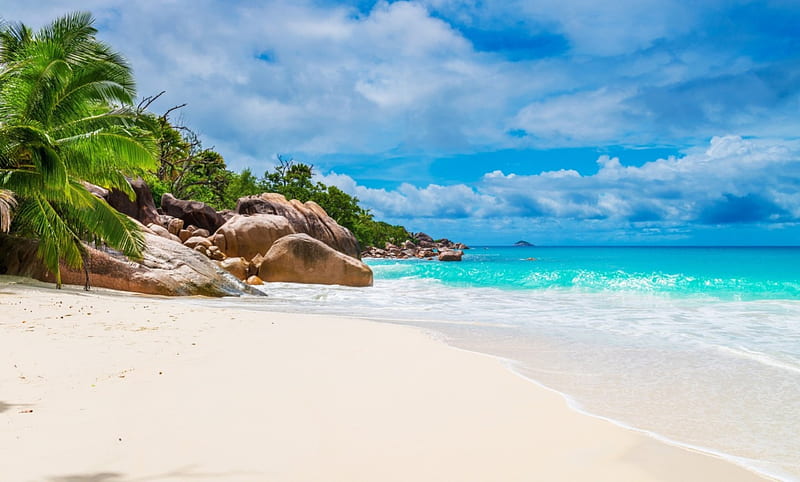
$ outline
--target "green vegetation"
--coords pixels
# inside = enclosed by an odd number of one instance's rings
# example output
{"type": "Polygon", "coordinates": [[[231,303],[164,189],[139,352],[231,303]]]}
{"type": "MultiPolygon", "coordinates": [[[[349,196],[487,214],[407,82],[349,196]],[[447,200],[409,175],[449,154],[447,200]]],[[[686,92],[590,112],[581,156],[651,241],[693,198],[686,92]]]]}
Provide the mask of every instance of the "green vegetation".
{"type": "Polygon", "coordinates": [[[90,193],[83,182],[88,182],[107,188],[114,188],[133,195],[125,176],[156,167],[149,119],[134,108],[135,88],[130,68],[120,55],[95,38],[96,31],[90,13],[76,13],[61,17],[36,32],[23,24],[3,25],[0,29],[0,187],[3,191],[0,227],[7,228],[14,234],[39,239],[38,254],[46,267],[56,275],[56,285],[61,286],[60,261],[74,268],[82,267],[86,253],[82,240],[105,243],[134,258],[142,255],[143,238],[137,224],[90,193]],[[15,195],[17,206],[10,221],[11,191],[15,195]]]}
{"type": "Polygon", "coordinates": [[[398,243],[411,237],[410,233],[402,226],[397,226],[375,220],[371,212],[360,207],[358,199],[335,187],[312,181],[313,166],[288,160],[279,156],[279,163],[272,172],[267,172],[260,185],[263,191],[281,193],[289,199],[297,199],[303,202],[313,201],[320,205],[335,220],[352,231],[362,247],[367,246],[382,246],[387,242],[398,243]]]}
{"type": "Polygon", "coordinates": [[[278,164],[273,170],[265,172],[262,178],[257,178],[249,168],[237,173],[228,170],[223,157],[212,149],[205,149],[196,134],[189,127],[172,125],[168,119],[169,113],[182,106],[177,106],[158,118],[153,119],[158,128],[156,133],[159,165],[157,169],[144,176],[150,186],[157,205],[163,193],[168,192],[179,198],[202,201],[218,210],[235,208],[237,200],[242,197],[267,192],[280,193],[290,200],[296,199],[302,202],[315,201],[335,220],[352,231],[362,246],[382,246],[387,242],[397,243],[411,237],[405,228],[374,220],[373,214],[359,206],[359,200],[336,187],[313,181],[313,166],[278,156],[278,164]]]}
{"type": "MultiPolygon", "coordinates": [[[[171,112],[184,105],[174,107],[159,117],[147,113],[156,127],[153,133],[158,147],[158,167],[144,176],[153,193],[155,202],[159,205],[162,194],[169,192],[179,199],[191,199],[204,202],[217,209],[224,209],[235,203],[236,199],[229,199],[228,189],[234,176],[226,167],[223,157],[212,149],[203,148],[202,143],[197,135],[190,129],[184,126],[172,124],[168,117],[171,112]]],[[[147,107],[162,94],[143,100],[140,106],[147,107]]]]}
{"type": "Polygon", "coordinates": [[[179,198],[203,201],[217,209],[234,208],[239,197],[271,191],[281,193],[289,199],[318,202],[335,220],[353,232],[362,246],[398,242],[410,237],[405,228],[375,221],[371,213],[359,206],[359,200],[335,187],[313,181],[313,166],[280,158],[278,167],[258,179],[249,168],[237,173],[228,170],[223,157],[212,149],[205,148],[192,130],[169,122],[169,113],[183,106],[176,106],[160,117],[145,111],[158,96],[150,97],[135,107],[135,85],[130,67],[119,54],[97,39],[91,14],[74,12],[57,19],[35,32],[23,24],[0,24],[0,232],[38,240],[38,254],[46,268],[53,273],[60,288],[62,263],[72,268],[85,267],[85,242],[107,245],[134,259],[141,257],[145,240],[136,222],[118,212],[90,192],[86,183],[134,195],[127,179],[141,175],[151,187],[157,204],[166,191],[179,198]]]}

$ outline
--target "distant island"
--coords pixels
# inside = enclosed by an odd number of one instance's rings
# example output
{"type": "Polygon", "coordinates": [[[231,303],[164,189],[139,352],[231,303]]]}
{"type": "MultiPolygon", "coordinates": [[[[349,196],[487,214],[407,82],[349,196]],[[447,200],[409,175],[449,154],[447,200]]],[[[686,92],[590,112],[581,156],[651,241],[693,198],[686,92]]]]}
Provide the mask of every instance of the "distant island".
{"type": "Polygon", "coordinates": [[[535,245],[523,240],[521,240],[513,244],[514,247],[534,247],[535,245]]]}

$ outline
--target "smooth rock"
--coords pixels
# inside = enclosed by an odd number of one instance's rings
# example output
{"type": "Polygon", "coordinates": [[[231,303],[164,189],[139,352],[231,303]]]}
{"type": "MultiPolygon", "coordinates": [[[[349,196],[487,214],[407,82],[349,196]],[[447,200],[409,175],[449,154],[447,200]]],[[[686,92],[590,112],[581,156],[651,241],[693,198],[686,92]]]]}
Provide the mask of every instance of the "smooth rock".
{"type": "Polygon", "coordinates": [[[439,253],[438,258],[439,261],[462,261],[463,252],[459,250],[444,250],[439,253]]]}
{"type": "Polygon", "coordinates": [[[228,257],[242,257],[249,260],[260,254],[265,254],[276,240],[286,235],[295,233],[288,220],[282,216],[263,214],[257,214],[252,216],[236,215],[223,225],[211,238],[212,243],[216,246],[228,257]]]}
{"type": "MultiPolygon", "coordinates": [[[[142,260],[132,261],[113,251],[103,251],[87,246],[91,286],[157,295],[176,295],[235,296],[245,293],[260,294],[217,266],[206,257],[184,246],[153,234],[145,232],[146,249],[142,260]]],[[[55,282],[54,276],[46,270],[36,256],[37,241],[0,235],[0,274],[6,274],[32,277],[47,282],[55,282]]],[[[82,269],[74,270],[61,265],[63,284],[84,285],[84,273],[82,269]]]]}
{"type": "Polygon", "coordinates": [[[146,227],[156,235],[175,242],[181,243],[181,239],[172,234],[165,228],[159,224],[151,223],[146,227]]]}
{"type": "Polygon", "coordinates": [[[355,258],[360,257],[360,251],[358,243],[354,235],[346,228],[340,225],[333,219],[317,204],[312,201],[304,203],[297,200],[287,201],[283,195],[272,193],[265,193],[258,196],[251,196],[240,198],[237,204],[236,212],[240,214],[268,214],[282,216],[287,219],[294,232],[308,234],[312,237],[321,241],[336,250],[355,258]]]}
{"type": "Polygon", "coordinates": [[[195,249],[198,246],[203,246],[204,248],[208,248],[212,246],[211,242],[208,238],[199,236],[192,236],[182,243],[189,248],[195,249]]]}
{"type": "Polygon", "coordinates": [[[249,275],[257,275],[260,267],[263,262],[264,258],[262,254],[258,254],[250,260],[250,264],[248,272],[249,275]]]}
{"type": "Polygon", "coordinates": [[[161,203],[161,207],[165,214],[181,219],[188,225],[193,225],[207,230],[211,233],[216,231],[225,221],[213,208],[199,201],[191,201],[179,200],[169,193],[165,193],[162,197],[161,203]]]}
{"type": "Polygon", "coordinates": [[[265,281],[294,282],[298,283],[331,284],[350,286],[371,286],[373,282],[373,274],[371,269],[358,259],[346,255],[332,248],[326,244],[304,233],[286,235],[275,242],[265,256],[259,270],[258,276],[265,281]]]}
{"type": "Polygon", "coordinates": [[[171,218],[167,224],[167,228],[170,233],[178,237],[179,232],[183,229],[185,224],[183,220],[178,218],[171,218]]]}
{"type": "Polygon", "coordinates": [[[154,223],[158,223],[158,212],[156,208],[150,188],[142,178],[128,180],[134,194],[134,199],[129,198],[124,192],[114,189],[110,190],[106,200],[114,209],[135,219],[144,225],[154,223]]]}
{"type": "Polygon", "coordinates": [[[256,275],[252,275],[247,278],[246,283],[249,285],[263,285],[264,283],[262,279],[256,275]]]}
{"type": "Polygon", "coordinates": [[[248,278],[250,262],[240,257],[229,257],[219,262],[219,266],[233,275],[240,280],[244,280],[248,278]]]}

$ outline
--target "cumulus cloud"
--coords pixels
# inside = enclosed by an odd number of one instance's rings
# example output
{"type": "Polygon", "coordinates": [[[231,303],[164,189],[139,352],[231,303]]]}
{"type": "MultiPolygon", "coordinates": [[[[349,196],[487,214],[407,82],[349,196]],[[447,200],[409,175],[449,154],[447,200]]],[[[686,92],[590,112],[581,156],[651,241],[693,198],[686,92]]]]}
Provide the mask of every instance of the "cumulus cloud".
{"type": "Polygon", "coordinates": [[[497,211],[499,201],[492,196],[478,193],[474,188],[461,184],[446,186],[431,184],[423,188],[404,183],[394,190],[369,188],[360,185],[349,176],[335,173],[320,175],[315,178],[325,184],[333,185],[358,198],[363,206],[369,209],[380,219],[442,218],[459,219],[470,217],[485,217],[497,211]]]}
{"type": "Polygon", "coordinates": [[[572,143],[577,140],[581,142],[600,142],[611,137],[620,137],[620,132],[626,128],[633,113],[625,101],[630,97],[630,93],[623,91],[613,91],[603,88],[595,91],[561,96],[533,103],[521,109],[513,121],[512,128],[521,130],[530,135],[546,139],[551,143],[561,144],[572,143]]]}
{"type": "Polygon", "coordinates": [[[131,2],[124,0],[5,0],[3,16],[36,26],[67,11],[89,9],[96,15],[101,37],[125,55],[134,67],[142,96],[167,90],[156,110],[187,102],[183,120],[226,157],[229,167],[263,172],[278,152],[328,168],[327,180],[358,197],[379,216],[420,229],[432,220],[455,229],[468,221],[474,234],[495,229],[504,232],[603,233],[610,239],[627,228],[630,236],[684,237],[686,226],[751,225],[784,226],[800,218],[798,147],[793,140],[800,130],[798,64],[791,54],[799,36],[791,21],[799,10],[789,2],[621,0],[613,3],[588,0],[476,0],[340,1],[308,0],[131,2]],[[685,150],[683,156],[634,165],[624,158],[600,157],[595,174],[587,175],[573,165],[535,175],[523,175],[494,155],[481,180],[466,185],[455,168],[448,184],[427,174],[432,160],[465,155],[482,164],[479,154],[548,147],[646,146],[655,144],[685,150]],[[384,184],[397,181],[395,189],[370,189],[355,180],[366,172],[384,184]],[[721,132],[736,132],[745,137],[719,137],[703,148],[685,149],[721,132]]]}
{"type": "Polygon", "coordinates": [[[713,0],[706,0],[688,8],[685,2],[638,1],[600,2],[585,0],[505,1],[439,0],[326,2],[309,0],[128,2],[123,0],[7,0],[4,14],[35,26],[66,11],[89,8],[97,17],[102,37],[122,51],[134,66],[142,96],[167,90],[157,109],[188,102],[184,118],[211,145],[219,146],[232,167],[239,169],[249,164],[260,171],[275,153],[291,153],[310,160],[329,154],[371,154],[382,159],[399,152],[443,155],[519,147],[664,142],[680,143],[726,129],[751,135],[797,130],[797,83],[791,80],[792,65],[781,68],[741,53],[741,49],[692,37],[706,25],[717,26],[712,14],[722,7],[713,0]],[[479,43],[480,32],[490,32],[498,49],[479,43]],[[506,55],[518,47],[532,50],[532,56],[506,55]]]}
{"type": "Polygon", "coordinates": [[[599,168],[596,174],[583,175],[573,170],[548,171],[535,175],[506,174],[498,170],[487,173],[474,187],[461,184],[446,186],[431,185],[421,188],[405,184],[393,190],[371,189],[360,185],[349,176],[332,173],[320,179],[358,197],[364,205],[386,217],[403,222],[419,223],[421,218],[450,219],[473,218],[472,223],[512,219],[540,229],[544,226],[568,225],[575,231],[593,232],[600,231],[624,233],[628,236],[646,235],[679,236],[691,226],[750,224],[778,226],[797,224],[800,220],[800,143],[742,139],[738,136],[714,137],[705,149],[692,149],[685,156],[654,160],[639,166],[626,166],[620,159],[601,156],[597,161],[599,168]]]}

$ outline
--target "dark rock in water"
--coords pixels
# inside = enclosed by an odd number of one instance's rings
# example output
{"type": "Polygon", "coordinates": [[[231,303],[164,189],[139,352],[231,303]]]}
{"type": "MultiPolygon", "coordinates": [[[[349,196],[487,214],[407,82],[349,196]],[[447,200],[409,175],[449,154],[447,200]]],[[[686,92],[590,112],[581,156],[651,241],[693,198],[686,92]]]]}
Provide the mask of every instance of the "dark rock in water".
{"type": "Polygon", "coordinates": [[[260,266],[258,276],[265,281],[292,282],[300,283],[329,284],[363,287],[373,285],[373,274],[371,269],[361,261],[335,250],[326,244],[303,233],[286,235],[275,242],[265,256],[260,266]]]}
{"type": "MultiPolygon", "coordinates": [[[[217,266],[205,256],[176,242],[145,232],[146,248],[141,262],[132,261],[113,251],[102,251],[87,246],[88,256],[87,265],[92,286],[156,295],[198,295],[218,297],[245,294],[260,294],[217,266]]],[[[36,255],[37,241],[9,236],[0,236],[0,274],[5,274],[30,277],[47,282],[55,282],[54,276],[46,270],[36,255]]],[[[61,265],[62,283],[83,286],[85,279],[83,270],[74,270],[61,265]]]]}
{"type": "Polygon", "coordinates": [[[186,226],[191,225],[207,230],[212,233],[225,223],[225,219],[220,215],[211,207],[199,201],[191,201],[179,200],[169,193],[165,193],[162,197],[161,203],[161,207],[165,214],[183,220],[186,226]]]}
{"type": "Polygon", "coordinates": [[[534,247],[534,245],[526,241],[522,240],[521,240],[517,242],[512,246],[519,247],[534,247]]]}
{"type": "Polygon", "coordinates": [[[440,260],[452,261],[455,260],[460,260],[464,250],[471,248],[462,243],[456,243],[447,239],[441,239],[437,241],[433,241],[431,237],[424,233],[418,233],[411,236],[416,239],[418,244],[414,244],[413,240],[406,240],[399,246],[387,242],[383,249],[375,247],[369,247],[364,250],[361,255],[365,258],[402,259],[414,258],[425,259],[431,259],[438,256],[440,260]],[[449,253],[443,256],[439,254],[447,252],[449,253]],[[460,253],[459,256],[452,253],[460,253]]]}
{"type": "Polygon", "coordinates": [[[340,225],[326,213],[324,209],[314,202],[310,201],[303,203],[297,200],[287,201],[283,195],[274,193],[265,193],[260,195],[243,197],[238,200],[236,212],[243,215],[266,214],[281,216],[287,219],[292,229],[297,233],[305,233],[340,252],[357,259],[360,257],[360,248],[354,235],[346,228],[340,225]]]}

